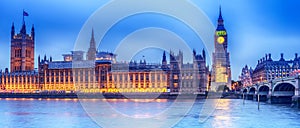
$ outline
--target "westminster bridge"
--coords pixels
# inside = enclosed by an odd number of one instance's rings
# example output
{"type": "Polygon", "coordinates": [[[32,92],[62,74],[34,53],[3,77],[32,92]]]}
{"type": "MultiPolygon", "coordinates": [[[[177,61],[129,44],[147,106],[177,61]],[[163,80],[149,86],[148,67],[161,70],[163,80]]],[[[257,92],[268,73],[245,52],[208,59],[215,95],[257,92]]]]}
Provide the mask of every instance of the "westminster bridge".
{"type": "Polygon", "coordinates": [[[249,86],[243,88],[240,93],[240,97],[248,100],[265,101],[276,104],[287,104],[295,102],[299,108],[299,94],[300,74],[296,76],[275,79],[267,82],[263,82],[249,86]]]}

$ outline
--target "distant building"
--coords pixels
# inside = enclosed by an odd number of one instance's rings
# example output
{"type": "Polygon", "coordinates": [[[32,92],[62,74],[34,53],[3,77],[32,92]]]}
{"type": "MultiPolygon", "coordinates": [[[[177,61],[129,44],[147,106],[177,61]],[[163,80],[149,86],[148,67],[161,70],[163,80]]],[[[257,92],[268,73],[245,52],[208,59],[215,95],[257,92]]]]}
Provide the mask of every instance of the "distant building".
{"type": "Polygon", "coordinates": [[[95,60],[97,51],[96,48],[96,43],[94,37],[94,30],[92,30],[92,36],[90,42],[90,47],[89,48],[86,57],[87,55],[86,59],[89,60],[95,60]]]}
{"type": "Polygon", "coordinates": [[[272,80],[278,78],[282,78],[291,76],[294,73],[299,70],[300,60],[297,53],[295,54],[295,58],[290,60],[285,60],[284,57],[283,52],[281,55],[281,58],[277,61],[272,60],[271,55],[272,54],[264,55],[266,56],[259,60],[258,61],[258,62],[255,69],[254,68],[252,79],[254,84],[260,82],[272,80]]]}
{"type": "Polygon", "coordinates": [[[0,83],[2,91],[11,92],[23,92],[21,93],[34,92],[40,90],[41,86],[39,82],[39,77],[37,72],[35,71],[27,71],[25,72],[2,72],[0,75],[0,83]]]}
{"type": "Polygon", "coordinates": [[[295,76],[300,75],[300,69],[296,69],[298,70],[293,70],[295,71],[291,72],[291,76],[295,76]]]}
{"type": "Polygon", "coordinates": [[[248,68],[247,64],[242,70],[241,75],[240,74],[239,78],[243,86],[244,87],[251,86],[253,84],[252,81],[253,70],[250,66],[250,68],[248,68]]]}
{"type": "MultiPolygon", "coordinates": [[[[175,93],[195,93],[207,91],[209,87],[210,74],[208,65],[206,67],[206,54],[203,49],[202,54],[197,54],[195,50],[193,52],[193,62],[189,63],[183,63],[183,52],[181,51],[177,54],[170,50],[170,61],[168,64],[166,57],[166,52],[162,53],[162,64],[150,64],[143,60],[138,63],[134,60],[129,63],[123,62],[117,62],[115,54],[107,52],[97,52],[94,36],[94,31],[92,31],[89,50],[87,50],[86,57],[84,57],[84,51],[73,51],[69,54],[63,54],[63,61],[53,61],[51,57],[47,57],[46,55],[42,58],[38,55],[38,67],[36,71],[34,68],[34,40],[35,36],[34,29],[32,26],[31,35],[26,34],[26,27],[24,21],[22,28],[19,34],[15,34],[14,24],[12,27],[11,36],[11,71],[5,70],[5,72],[0,71],[0,83],[1,91],[8,92],[28,93],[37,92],[78,92],[93,93],[97,92],[108,93],[119,93],[117,92],[128,93],[168,92],[175,93]]],[[[229,61],[229,53],[219,51],[214,54],[216,58],[214,62],[218,62],[218,64],[225,64],[226,69],[230,68],[229,61]],[[226,57],[224,62],[222,57],[226,57]]],[[[227,37],[223,24],[222,16],[219,20],[218,33],[225,31],[225,34],[218,34],[218,37],[224,37],[225,41],[216,47],[227,47],[227,37]]],[[[230,70],[225,70],[230,80],[230,70]]]]}
{"type": "Polygon", "coordinates": [[[34,68],[34,62],[35,40],[35,33],[34,26],[32,26],[30,36],[26,31],[26,25],[23,17],[23,22],[22,27],[19,33],[17,35],[15,31],[14,22],[12,25],[11,30],[11,34],[10,67],[10,72],[6,68],[5,72],[1,72],[0,75],[0,85],[2,90],[8,90],[11,92],[33,92],[40,89],[41,85],[39,83],[39,78],[38,73],[34,68]]]}
{"type": "Polygon", "coordinates": [[[209,68],[206,64],[206,55],[204,50],[202,51],[202,55],[196,53],[195,49],[193,52],[193,63],[189,64],[190,63],[184,64],[183,61],[183,54],[180,50],[177,56],[171,50],[170,55],[170,63],[169,67],[170,79],[170,88],[171,92],[177,92],[181,91],[182,92],[200,92],[207,91],[209,84],[209,68]]]}
{"type": "Polygon", "coordinates": [[[129,64],[125,63],[116,63],[112,64],[102,63],[97,63],[96,71],[99,76],[99,83],[101,88],[101,92],[114,92],[131,93],[136,92],[134,93],[155,92],[168,92],[169,83],[168,80],[168,73],[163,70],[161,70],[161,65],[157,64],[148,64],[144,61],[139,62],[141,63],[131,62],[129,64]]]}
{"type": "MultiPolygon", "coordinates": [[[[41,90],[54,91],[71,91],[91,93],[96,92],[116,93],[119,92],[125,93],[140,92],[138,93],[147,92],[176,92],[189,93],[202,92],[206,91],[208,84],[208,79],[209,71],[205,61],[202,55],[197,55],[194,50],[195,59],[193,64],[184,64],[176,60],[181,60],[183,52],[179,52],[179,56],[176,56],[172,53],[170,61],[170,65],[165,62],[162,64],[147,64],[145,60],[138,63],[132,60],[130,63],[121,63],[115,62],[116,55],[108,52],[100,52],[98,53],[95,61],[86,60],[78,61],[52,61],[45,59],[39,61],[39,70],[40,80],[41,90]]],[[[165,52],[163,55],[163,60],[165,60],[165,52]]]]}
{"type": "Polygon", "coordinates": [[[193,63],[183,64],[183,54],[180,50],[178,55],[175,55],[171,50],[170,55],[170,64],[167,63],[166,54],[164,51],[162,58],[162,64],[148,64],[145,60],[138,62],[132,61],[129,63],[121,63],[116,61],[116,55],[108,52],[96,52],[95,56],[93,56],[94,52],[91,52],[94,46],[93,31],[92,33],[92,37],[86,59],[84,59],[84,51],[72,51],[71,54],[63,54],[63,61],[53,61],[51,57],[44,56],[44,58],[38,57],[38,70],[11,72],[5,71],[0,74],[0,80],[2,91],[11,92],[20,92],[24,93],[31,92],[76,92],[93,93],[97,92],[106,93],[126,93],[167,92],[193,93],[206,91],[208,87],[209,69],[206,65],[206,57],[204,49],[202,55],[197,54],[195,50],[193,52],[193,63]]]}
{"type": "Polygon", "coordinates": [[[31,33],[31,35],[27,34],[26,31],[26,25],[24,20],[23,19],[23,24],[21,29],[19,33],[17,34],[16,35],[14,24],[12,24],[11,33],[11,43],[10,70],[12,72],[30,71],[34,70],[34,59],[35,35],[34,26],[32,26],[31,33]]]}
{"type": "Polygon", "coordinates": [[[220,9],[218,21],[217,28],[214,35],[215,41],[214,40],[215,51],[213,52],[213,56],[212,77],[212,82],[215,83],[223,83],[227,85],[227,87],[230,87],[231,85],[231,73],[230,58],[228,50],[228,43],[227,32],[224,26],[224,21],[222,16],[221,7],[220,8],[220,9]]]}
{"type": "Polygon", "coordinates": [[[107,62],[116,63],[116,56],[118,56],[112,53],[100,51],[101,52],[97,52],[96,57],[96,62],[107,62]]]}

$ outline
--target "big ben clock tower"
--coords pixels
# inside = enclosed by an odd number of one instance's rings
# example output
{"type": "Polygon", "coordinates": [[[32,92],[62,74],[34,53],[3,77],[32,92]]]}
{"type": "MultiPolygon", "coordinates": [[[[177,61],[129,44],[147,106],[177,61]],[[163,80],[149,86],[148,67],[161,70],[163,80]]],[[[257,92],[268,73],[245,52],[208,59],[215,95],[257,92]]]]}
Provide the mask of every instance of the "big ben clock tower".
{"type": "Polygon", "coordinates": [[[220,6],[219,14],[218,23],[214,36],[215,40],[214,41],[215,50],[213,54],[213,58],[212,75],[212,82],[220,84],[227,85],[227,87],[231,87],[231,73],[230,60],[229,53],[227,47],[228,47],[228,43],[227,32],[224,26],[224,21],[222,15],[221,8],[220,6]]]}

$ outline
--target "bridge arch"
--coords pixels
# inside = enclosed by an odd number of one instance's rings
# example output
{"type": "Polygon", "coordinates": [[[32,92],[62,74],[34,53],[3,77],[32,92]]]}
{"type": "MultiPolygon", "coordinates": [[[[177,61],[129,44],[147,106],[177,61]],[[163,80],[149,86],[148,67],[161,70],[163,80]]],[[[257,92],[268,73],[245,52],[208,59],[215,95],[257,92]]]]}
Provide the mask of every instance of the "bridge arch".
{"type": "Polygon", "coordinates": [[[258,93],[261,95],[268,95],[270,88],[268,85],[262,85],[258,87],[258,93]]]}
{"type": "Polygon", "coordinates": [[[273,87],[272,91],[274,96],[294,96],[295,94],[295,90],[296,86],[293,83],[289,82],[280,82],[276,84],[273,87]]]}
{"type": "Polygon", "coordinates": [[[249,88],[249,90],[248,94],[255,94],[256,90],[257,90],[255,86],[253,86],[249,88]]]}

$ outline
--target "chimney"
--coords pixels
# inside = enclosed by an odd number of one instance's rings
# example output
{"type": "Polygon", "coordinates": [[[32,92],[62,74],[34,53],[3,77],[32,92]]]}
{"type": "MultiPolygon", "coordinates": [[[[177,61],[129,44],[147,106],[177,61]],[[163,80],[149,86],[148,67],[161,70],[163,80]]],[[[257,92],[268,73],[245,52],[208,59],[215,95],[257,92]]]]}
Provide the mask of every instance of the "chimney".
{"type": "Polygon", "coordinates": [[[283,54],[284,55],[282,52],[281,55],[280,61],[285,61],[284,58],[283,54]]]}

